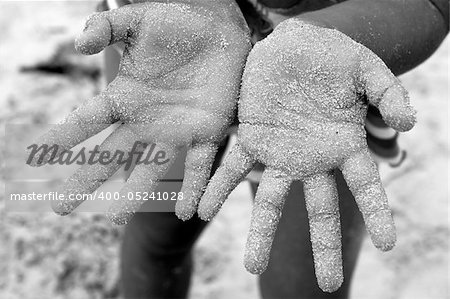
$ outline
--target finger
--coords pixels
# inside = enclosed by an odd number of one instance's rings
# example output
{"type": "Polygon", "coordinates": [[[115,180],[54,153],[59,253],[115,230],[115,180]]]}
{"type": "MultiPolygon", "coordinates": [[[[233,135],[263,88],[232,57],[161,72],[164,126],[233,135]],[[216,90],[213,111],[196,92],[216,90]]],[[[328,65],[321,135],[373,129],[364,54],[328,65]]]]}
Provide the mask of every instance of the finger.
{"type": "Polygon", "coordinates": [[[64,151],[70,149],[76,145],[96,134],[102,131],[117,120],[113,117],[113,113],[106,95],[102,94],[89,100],[68,115],[60,124],[52,126],[52,128],[35,142],[36,148],[29,147],[28,150],[29,157],[31,157],[30,166],[40,166],[45,164],[51,159],[59,157],[64,151]]]}
{"type": "Polygon", "coordinates": [[[310,232],[314,261],[315,271],[319,286],[323,291],[330,292],[334,292],[342,285],[343,277],[340,220],[339,212],[338,197],[335,180],[333,174],[323,173],[312,176],[305,180],[304,185],[304,192],[310,227],[310,232]]]}
{"type": "Polygon", "coordinates": [[[410,104],[410,100],[406,90],[379,57],[368,49],[363,47],[361,56],[360,75],[360,79],[362,82],[364,91],[370,103],[379,109],[386,124],[398,131],[408,131],[413,127],[416,121],[416,112],[410,104]]]}
{"type": "Polygon", "coordinates": [[[400,132],[408,131],[412,129],[416,122],[416,112],[410,104],[410,102],[408,94],[404,87],[398,81],[397,83],[388,88],[383,95],[378,107],[383,118],[387,125],[400,132]]]}
{"type": "Polygon", "coordinates": [[[188,150],[185,163],[185,173],[181,192],[183,195],[183,200],[177,201],[175,209],[177,217],[183,220],[189,220],[195,213],[197,209],[198,203],[203,193],[211,174],[211,170],[217,150],[217,145],[210,143],[212,144],[201,144],[195,145],[190,149],[188,150]]]}
{"type": "Polygon", "coordinates": [[[373,161],[367,148],[349,158],[341,167],[343,175],[353,195],[362,214],[368,231],[371,237],[373,243],[379,250],[388,251],[394,247],[396,240],[396,234],[395,227],[392,215],[385,192],[380,179],[376,165],[373,161]]]}
{"type": "Polygon", "coordinates": [[[87,20],[84,30],[77,38],[75,42],[75,49],[85,55],[97,54],[107,46],[115,43],[119,41],[126,41],[137,29],[140,16],[139,10],[129,7],[121,7],[121,8],[93,14],[87,20]]]}
{"type": "Polygon", "coordinates": [[[242,181],[252,168],[256,162],[241,146],[237,143],[226,157],[223,163],[216,172],[209,183],[203,196],[200,201],[198,208],[198,213],[200,218],[206,221],[210,220],[215,216],[230,193],[242,181]]]}
{"type": "Polygon", "coordinates": [[[279,172],[267,168],[264,172],[256,194],[251,220],[250,230],[246,246],[244,261],[245,267],[250,273],[257,274],[263,273],[267,267],[269,260],[271,248],[275,234],[281,215],[286,196],[289,190],[292,180],[279,172]]]}
{"type": "Polygon", "coordinates": [[[66,215],[70,213],[84,201],[87,195],[89,195],[97,189],[117,171],[127,160],[129,154],[133,152],[136,147],[136,138],[128,126],[122,125],[111,134],[105,140],[97,149],[97,155],[93,157],[91,161],[86,161],[86,164],[76,171],[64,184],[61,188],[62,192],[65,196],[65,201],[52,201],[52,207],[55,212],[60,215],[66,215]],[[72,199],[77,195],[84,197],[77,200],[72,199]],[[103,153],[108,153],[109,157],[102,158],[103,153]]]}
{"type": "Polygon", "coordinates": [[[159,182],[164,176],[170,168],[174,161],[178,153],[178,150],[171,146],[160,144],[158,144],[155,150],[164,153],[164,163],[138,164],[134,169],[125,185],[120,192],[119,200],[112,203],[112,204],[108,210],[107,215],[111,222],[117,225],[122,225],[127,224],[145,201],[143,200],[138,200],[138,195],[141,194],[154,192],[159,182]]]}

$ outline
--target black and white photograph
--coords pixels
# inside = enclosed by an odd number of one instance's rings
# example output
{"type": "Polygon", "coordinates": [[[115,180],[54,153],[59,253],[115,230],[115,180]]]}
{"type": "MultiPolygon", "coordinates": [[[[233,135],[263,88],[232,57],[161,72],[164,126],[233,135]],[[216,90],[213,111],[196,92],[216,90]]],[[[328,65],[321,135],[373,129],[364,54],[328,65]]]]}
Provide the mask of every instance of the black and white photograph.
{"type": "Polygon", "coordinates": [[[449,111],[449,0],[0,0],[0,188],[0,299],[433,299],[450,299],[449,111]]]}

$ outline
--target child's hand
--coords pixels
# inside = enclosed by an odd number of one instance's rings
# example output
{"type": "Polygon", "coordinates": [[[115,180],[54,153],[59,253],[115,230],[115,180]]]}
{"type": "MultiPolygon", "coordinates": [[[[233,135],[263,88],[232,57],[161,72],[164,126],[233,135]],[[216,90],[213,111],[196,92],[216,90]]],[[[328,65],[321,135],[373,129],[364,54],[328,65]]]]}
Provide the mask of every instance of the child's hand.
{"type": "MultiPolygon", "coordinates": [[[[95,14],[87,21],[86,28],[75,43],[77,49],[84,54],[96,54],[107,46],[122,40],[126,45],[117,78],[99,95],[83,104],[63,121],[64,126],[58,126],[40,138],[38,144],[59,145],[59,154],[103,130],[111,124],[119,121],[124,123],[101,144],[100,151],[118,151],[129,152],[136,141],[155,143],[166,152],[169,162],[174,160],[180,147],[188,146],[184,184],[182,190],[185,199],[177,203],[177,213],[183,218],[190,218],[195,211],[190,203],[198,201],[207,182],[218,145],[234,117],[241,77],[246,57],[250,49],[249,37],[244,19],[235,4],[211,5],[204,3],[200,5],[171,2],[134,4],[114,10],[95,14]]],[[[85,165],[69,178],[63,188],[66,193],[91,194],[120,167],[119,163],[109,163],[105,165],[85,165]]],[[[170,162],[163,165],[137,165],[121,192],[151,192],[170,167],[170,162]]],[[[109,218],[116,224],[127,223],[140,206],[140,202],[124,200],[113,204],[109,211],[109,218]]],[[[68,214],[78,205],[80,201],[62,201],[52,206],[58,214],[68,214]]],[[[48,162],[50,156],[43,161],[48,162]]]]}
{"type": "Polygon", "coordinates": [[[304,184],[306,206],[309,214],[311,237],[316,273],[320,288],[329,292],[337,290],[343,281],[338,201],[333,169],[340,168],[362,212],[369,233],[375,246],[382,250],[391,250],[396,240],[394,222],[376,166],[369,153],[365,139],[364,120],[369,103],[379,108],[387,124],[399,131],[411,130],[415,122],[415,113],[409,103],[407,92],[379,58],[368,49],[352,40],[340,32],[311,25],[292,19],[283,23],[267,38],[256,45],[249,56],[244,73],[239,106],[239,127],[237,144],[213,177],[197,209],[201,219],[210,220],[218,211],[228,195],[246,175],[257,161],[266,166],[255,200],[245,259],[245,265],[249,272],[260,274],[266,269],[272,242],[280,218],[285,196],[293,180],[302,180],[304,184]]]}

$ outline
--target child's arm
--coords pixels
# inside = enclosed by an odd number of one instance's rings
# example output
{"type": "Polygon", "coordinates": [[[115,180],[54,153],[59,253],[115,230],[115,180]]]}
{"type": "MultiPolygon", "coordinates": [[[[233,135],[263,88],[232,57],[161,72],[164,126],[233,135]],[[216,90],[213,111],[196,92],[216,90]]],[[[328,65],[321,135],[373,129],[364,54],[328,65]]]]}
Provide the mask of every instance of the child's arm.
{"type": "Polygon", "coordinates": [[[449,0],[422,0],[408,1],[386,0],[349,0],[342,3],[320,10],[303,14],[297,17],[302,20],[311,22],[321,26],[337,29],[370,49],[382,59],[392,71],[396,75],[403,73],[415,67],[425,60],[435,51],[447,34],[449,29],[449,0]]]}

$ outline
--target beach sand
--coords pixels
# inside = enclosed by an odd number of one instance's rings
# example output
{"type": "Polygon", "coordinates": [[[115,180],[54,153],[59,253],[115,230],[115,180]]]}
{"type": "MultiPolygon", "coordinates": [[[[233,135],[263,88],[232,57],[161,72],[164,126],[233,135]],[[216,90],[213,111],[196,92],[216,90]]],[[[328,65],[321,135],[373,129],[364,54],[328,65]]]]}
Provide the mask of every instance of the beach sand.
{"type": "MultiPolygon", "coordinates": [[[[447,39],[436,53],[425,63],[401,78],[418,112],[418,124],[411,132],[401,135],[400,144],[408,151],[408,158],[400,168],[391,168],[382,164],[380,170],[395,217],[398,233],[398,244],[391,252],[383,253],[376,250],[367,237],[363,245],[352,285],[351,299],[449,299],[448,286],[449,226],[448,183],[449,144],[448,133],[448,76],[449,40],[447,39]]],[[[73,39],[83,26],[83,21],[96,7],[92,1],[14,2],[0,1],[0,124],[3,132],[6,124],[41,124],[57,122],[78,105],[104,88],[103,79],[99,74],[102,63],[101,54],[86,58],[73,51],[73,39]],[[37,64],[62,68],[61,73],[38,71],[37,64]]],[[[3,207],[0,211],[0,298],[120,298],[118,256],[123,229],[111,225],[102,214],[79,213],[64,218],[48,213],[8,213],[3,207]]],[[[222,210],[200,238],[195,251],[195,268],[190,297],[198,299],[258,298],[257,278],[245,271],[242,261],[251,208],[250,187],[244,182],[232,194],[222,210]]],[[[3,187],[15,170],[4,166],[0,183],[3,187]]],[[[0,143],[3,148],[8,141],[3,133],[0,143]]],[[[0,160],[4,164],[8,157],[1,153],[0,160]]],[[[0,193],[0,204],[7,200],[0,193]]]]}

